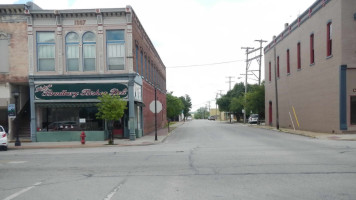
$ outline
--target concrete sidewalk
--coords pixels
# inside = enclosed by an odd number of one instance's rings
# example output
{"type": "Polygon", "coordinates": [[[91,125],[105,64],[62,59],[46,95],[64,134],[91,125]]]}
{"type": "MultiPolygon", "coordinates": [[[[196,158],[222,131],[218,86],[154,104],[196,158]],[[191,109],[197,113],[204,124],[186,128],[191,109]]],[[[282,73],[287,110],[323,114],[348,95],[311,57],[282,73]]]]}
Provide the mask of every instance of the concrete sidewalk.
{"type": "Polygon", "coordinates": [[[266,129],[287,133],[305,136],[318,139],[338,140],[349,141],[356,141],[356,134],[338,134],[324,133],[307,131],[290,129],[285,128],[281,128],[278,130],[274,127],[262,125],[248,125],[248,126],[266,129]]]}
{"type": "Polygon", "coordinates": [[[103,147],[107,147],[130,146],[141,146],[158,144],[163,142],[170,134],[174,132],[174,129],[185,123],[183,122],[176,122],[172,125],[170,125],[170,132],[168,132],[168,128],[157,129],[157,142],[155,139],[155,132],[150,133],[140,138],[136,138],[136,140],[132,141],[128,139],[114,139],[114,145],[108,145],[108,141],[88,141],[87,140],[85,144],[81,144],[80,140],[76,141],[62,142],[22,142],[20,146],[15,146],[14,142],[10,142],[8,146],[8,150],[25,149],[37,149],[60,148],[82,148],[103,147]]]}

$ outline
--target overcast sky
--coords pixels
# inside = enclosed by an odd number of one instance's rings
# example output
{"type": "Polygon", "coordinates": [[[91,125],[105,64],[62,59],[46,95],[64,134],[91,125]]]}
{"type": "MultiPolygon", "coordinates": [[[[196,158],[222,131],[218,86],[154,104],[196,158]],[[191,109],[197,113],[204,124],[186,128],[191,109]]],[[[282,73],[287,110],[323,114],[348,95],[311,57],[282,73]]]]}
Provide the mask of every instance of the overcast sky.
{"type": "MultiPolygon", "coordinates": [[[[259,48],[259,43],[254,41],[261,39],[271,42],[273,36],[281,33],[284,28],[284,24],[293,22],[296,18],[313,4],[316,0],[299,0],[295,1],[287,0],[98,0],[33,0],[37,5],[44,9],[73,9],[96,8],[121,8],[131,4],[133,8],[154,45],[167,69],[167,90],[177,96],[183,96],[187,94],[191,97],[194,111],[201,107],[210,106],[215,109],[215,97],[221,90],[224,95],[229,89],[228,76],[234,76],[232,85],[238,82],[244,82],[243,76],[245,69],[245,51],[240,47],[250,47],[259,48]]],[[[21,0],[0,0],[0,4],[23,3],[28,2],[21,0]]],[[[250,69],[257,70],[259,65],[256,60],[251,63],[250,69]]],[[[256,77],[249,76],[248,84],[257,84],[256,77]]],[[[264,69],[261,77],[264,79],[264,69]]],[[[261,67],[264,68],[264,60],[261,67]]]]}

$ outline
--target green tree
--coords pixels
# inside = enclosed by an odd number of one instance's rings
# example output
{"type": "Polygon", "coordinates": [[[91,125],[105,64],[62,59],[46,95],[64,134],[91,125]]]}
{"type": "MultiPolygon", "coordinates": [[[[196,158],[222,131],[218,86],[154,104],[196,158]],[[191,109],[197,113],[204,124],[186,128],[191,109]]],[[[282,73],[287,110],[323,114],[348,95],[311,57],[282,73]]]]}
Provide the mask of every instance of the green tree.
{"type": "Polygon", "coordinates": [[[238,97],[233,97],[231,101],[230,107],[230,111],[235,114],[235,117],[236,115],[238,122],[241,114],[242,116],[242,111],[244,108],[244,96],[240,96],[238,97]]]}
{"type": "Polygon", "coordinates": [[[167,107],[167,117],[172,120],[173,119],[179,115],[182,111],[184,107],[184,106],[181,100],[177,97],[172,95],[172,92],[166,95],[167,107]]]}
{"type": "MultiPolygon", "coordinates": [[[[98,113],[96,114],[96,118],[99,119],[109,120],[111,124],[113,121],[121,119],[124,114],[124,112],[127,108],[127,102],[122,100],[119,95],[114,95],[112,96],[108,94],[105,94],[100,97],[97,98],[101,101],[96,105],[98,109],[98,113]]],[[[113,135],[111,132],[111,138],[110,136],[109,144],[113,144],[113,135]]]]}
{"type": "Polygon", "coordinates": [[[179,97],[182,102],[183,106],[184,106],[183,110],[184,118],[184,122],[185,120],[189,115],[190,117],[190,113],[189,113],[192,106],[191,100],[190,96],[186,94],[184,98],[184,96],[179,97]]]}
{"type": "Polygon", "coordinates": [[[254,85],[251,92],[248,92],[246,96],[246,109],[247,113],[254,113],[259,114],[259,116],[263,118],[265,115],[265,92],[264,83],[260,84],[262,85],[254,85]]]}
{"type": "Polygon", "coordinates": [[[197,119],[207,119],[209,117],[209,113],[206,107],[202,107],[198,109],[194,115],[194,118],[197,119]]]}
{"type": "Polygon", "coordinates": [[[222,111],[229,112],[231,100],[231,99],[232,98],[227,95],[223,95],[222,97],[217,99],[217,103],[219,107],[219,110],[222,111]]]}

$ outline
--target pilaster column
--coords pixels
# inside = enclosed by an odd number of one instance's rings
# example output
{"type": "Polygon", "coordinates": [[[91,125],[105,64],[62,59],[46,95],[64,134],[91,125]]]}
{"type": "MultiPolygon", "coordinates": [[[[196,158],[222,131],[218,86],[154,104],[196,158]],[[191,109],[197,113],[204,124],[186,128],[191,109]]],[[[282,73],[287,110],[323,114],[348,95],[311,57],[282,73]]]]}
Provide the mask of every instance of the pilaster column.
{"type": "MultiPolygon", "coordinates": [[[[129,136],[130,140],[134,140],[136,139],[135,126],[135,113],[134,96],[134,80],[129,80],[128,87],[129,85],[129,131],[130,135],[129,136]]],[[[134,78],[133,76],[132,79],[134,78]]]]}

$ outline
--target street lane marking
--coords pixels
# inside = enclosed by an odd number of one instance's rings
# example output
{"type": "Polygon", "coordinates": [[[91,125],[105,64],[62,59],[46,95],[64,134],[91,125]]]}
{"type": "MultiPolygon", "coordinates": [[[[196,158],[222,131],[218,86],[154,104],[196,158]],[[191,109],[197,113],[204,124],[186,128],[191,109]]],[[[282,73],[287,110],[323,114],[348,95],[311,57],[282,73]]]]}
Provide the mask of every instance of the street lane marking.
{"type": "Polygon", "coordinates": [[[11,164],[20,164],[28,162],[26,161],[11,161],[7,163],[11,164]]]}
{"type": "Polygon", "coordinates": [[[121,188],[122,184],[121,184],[117,187],[103,199],[106,200],[111,200],[113,196],[117,193],[117,191],[121,188]]]}
{"type": "Polygon", "coordinates": [[[104,200],[111,200],[113,197],[125,183],[127,179],[124,179],[124,180],[120,182],[118,186],[104,198],[104,200]]]}
{"type": "Polygon", "coordinates": [[[15,193],[8,197],[3,200],[11,200],[24,193],[28,191],[41,184],[43,182],[38,182],[36,183],[32,186],[26,188],[16,193],[15,193]]]}

